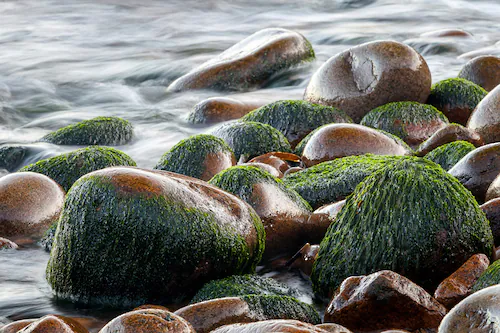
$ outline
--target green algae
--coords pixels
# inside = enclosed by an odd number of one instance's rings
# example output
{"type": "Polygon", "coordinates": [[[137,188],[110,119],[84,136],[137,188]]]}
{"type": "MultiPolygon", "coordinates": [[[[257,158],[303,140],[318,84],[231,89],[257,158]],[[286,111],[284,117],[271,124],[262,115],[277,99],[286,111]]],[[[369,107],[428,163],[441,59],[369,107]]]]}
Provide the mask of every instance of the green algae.
{"type": "Polygon", "coordinates": [[[489,223],[472,194],[467,190],[453,177],[436,164],[428,160],[414,157],[404,157],[375,172],[358,185],[328,230],[321,244],[311,277],[314,291],[319,295],[325,297],[329,295],[349,276],[370,274],[377,271],[387,269],[401,274],[430,291],[459,267],[472,255],[476,253],[491,254],[493,239],[489,223]]]}
{"type": "Polygon", "coordinates": [[[481,275],[475,283],[471,289],[472,294],[473,293],[483,289],[500,283],[500,260],[497,260],[491,264],[481,275]]]}
{"type": "Polygon", "coordinates": [[[455,141],[450,143],[439,146],[424,156],[425,158],[434,162],[440,165],[444,170],[448,170],[452,168],[459,160],[470,152],[476,148],[472,143],[465,141],[455,141]]]}

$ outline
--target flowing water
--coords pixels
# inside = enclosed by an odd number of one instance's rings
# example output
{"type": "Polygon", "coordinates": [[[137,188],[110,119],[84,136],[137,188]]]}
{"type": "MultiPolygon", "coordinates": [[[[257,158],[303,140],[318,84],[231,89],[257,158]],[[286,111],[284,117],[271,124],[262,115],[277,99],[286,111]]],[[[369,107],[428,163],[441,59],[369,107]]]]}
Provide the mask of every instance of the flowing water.
{"type": "MultiPolygon", "coordinates": [[[[311,64],[274,77],[263,90],[233,93],[234,97],[242,100],[269,101],[301,97],[310,76],[328,58],[353,45],[380,39],[392,39],[410,44],[426,58],[433,75],[433,82],[456,76],[462,65],[470,58],[484,54],[500,55],[500,2],[473,0],[257,0],[250,1],[234,0],[141,0],[1,0],[0,5],[0,145],[22,143],[32,146],[30,155],[23,161],[23,165],[76,148],[33,143],[48,132],[78,121],[102,115],[123,117],[133,123],[136,137],[132,143],[118,148],[130,155],[140,167],[152,168],[162,155],[180,140],[193,134],[210,132],[213,127],[191,126],[186,119],[193,106],[205,98],[230,94],[206,91],[167,93],[166,88],[173,80],[258,30],[271,27],[280,27],[298,31],[310,40],[316,52],[317,60],[311,64]],[[449,37],[445,38],[421,37],[422,33],[445,28],[461,28],[473,34],[472,38],[449,37]]],[[[0,251],[0,322],[55,313],[77,316],[94,316],[105,320],[113,315],[102,310],[79,309],[69,304],[60,304],[55,301],[44,278],[44,269],[49,256],[40,247],[33,245],[17,250],[0,251]]],[[[296,274],[269,273],[309,291],[308,283],[296,274]]]]}

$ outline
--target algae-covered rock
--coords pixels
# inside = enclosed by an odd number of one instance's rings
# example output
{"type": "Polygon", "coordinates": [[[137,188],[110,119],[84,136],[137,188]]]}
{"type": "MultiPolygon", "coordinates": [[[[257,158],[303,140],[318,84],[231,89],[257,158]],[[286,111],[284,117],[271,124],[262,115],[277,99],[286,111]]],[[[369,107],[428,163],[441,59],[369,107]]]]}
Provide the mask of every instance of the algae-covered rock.
{"type": "Polygon", "coordinates": [[[121,145],[125,144],[131,140],[133,135],[133,127],[128,121],[117,117],[97,117],[89,120],[85,120],[75,124],[69,125],[47,135],[40,139],[39,141],[62,145],[121,145]]]}
{"type": "Polygon", "coordinates": [[[250,166],[236,166],[225,170],[215,176],[209,183],[237,196],[251,205],[255,210],[262,220],[266,231],[266,245],[265,256],[269,257],[290,252],[294,252],[307,241],[304,241],[311,232],[308,222],[312,209],[306,201],[296,192],[288,188],[281,180],[258,168],[250,166]]]}
{"type": "Polygon", "coordinates": [[[299,292],[285,284],[278,282],[277,280],[256,275],[235,275],[230,277],[219,280],[211,281],[203,286],[192,299],[190,303],[195,303],[217,298],[230,297],[249,295],[273,295],[298,296],[299,292]]]}
{"type": "Polygon", "coordinates": [[[252,272],[261,258],[264,248],[264,227],[254,210],[240,199],[202,181],[181,175],[163,171],[151,171],[127,167],[115,167],[93,172],[79,179],[67,194],[47,268],[47,279],[58,298],[89,304],[104,304],[123,307],[180,300],[191,296],[206,282],[232,275],[252,272]]]}
{"type": "Polygon", "coordinates": [[[441,146],[433,150],[424,157],[440,165],[444,170],[448,170],[452,168],[458,161],[470,152],[476,148],[472,143],[465,141],[456,141],[441,146]]]}
{"type": "Polygon", "coordinates": [[[257,156],[270,152],[291,152],[290,144],[283,134],[272,126],[256,122],[252,122],[248,121],[244,122],[239,121],[221,126],[214,131],[213,135],[224,140],[234,152],[237,160],[243,156],[245,160],[257,156]]]}
{"type": "Polygon", "coordinates": [[[345,198],[353,192],[355,188],[364,178],[388,164],[401,159],[401,157],[395,156],[389,156],[371,155],[367,155],[351,156],[324,162],[298,172],[287,175],[283,178],[284,183],[290,188],[297,192],[315,209],[327,204],[341,200],[345,198]]]}
{"type": "Polygon", "coordinates": [[[497,260],[491,264],[481,275],[477,280],[475,284],[472,286],[471,291],[473,293],[488,287],[495,285],[500,284],[500,260],[497,260]]]}
{"type": "Polygon", "coordinates": [[[405,276],[428,290],[433,290],[442,280],[453,272],[471,256],[476,253],[491,254],[493,239],[489,223],[471,193],[464,188],[458,181],[433,162],[415,157],[406,157],[392,163],[369,176],[357,186],[352,195],[347,198],[345,205],[328,231],[320,246],[320,250],[311,275],[314,291],[323,296],[330,295],[348,276],[369,274],[380,270],[389,269],[405,276]]]}
{"type": "Polygon", "coordinates": [[[90,146],[92,147],[83,148],[57,156],[39,161],[35,163],[22,168],[20,172],[30,171],[43,174],[55,180],[67,192],[76,180],[88,173],[101,169],[114,166],[136,166],[135,162],[126,154],[114,148],[108,147],[90,146]]]}
{"type": "Polygon", "coordinates": [[[26,148],[22,146],[7,145],[9,146],[4,146],[0,147],[0,169],[5,169],[11,172],[15,171],[18,166],[20,165],[26,154],[26,148]]]}
{"type": "Polygon", "coordinates": [[[443,112],[450,122],[455,122],[465,126],[472,112],[483,98],[487,95],[488,92],[473,82],[460,78],[452,78],[438,82],[432,86],[430,95],[426,103],[433,105],[439,110],[443,112]]]}
{"type": "Polygon", "coordinates": [[[394,102],[375,108],[364,116],[360,124],[370,127],[383,130],[399,137],[411,146],[415,146],[423,142],[438,130],[448,124],[448,119],[438,110],[434,107],[430,105],[413,102],[394,102]]]}
{"type": "Polygon", "coordinates": [[[155,169],[163,170],[181,174],[207,181],[211,179],[215,174],[236,164],[234,155],[230,147],[221,139],[211,135],[201,134],[193,136],[181,141],[166,153],[162,156],[155,169]]]}
{"type": "Polygon", "coordinates": [[[323,125],[331,123],[352,123],[352,119],[343,112],[337,108],[315,104],[299,100],[282,100],[263,106],[258,109],[251,112],[242,118],[243,121],[254,121],[270,125],[283,133],[293,147],[294,147],[308,134],[315,129],[323,125]]]}

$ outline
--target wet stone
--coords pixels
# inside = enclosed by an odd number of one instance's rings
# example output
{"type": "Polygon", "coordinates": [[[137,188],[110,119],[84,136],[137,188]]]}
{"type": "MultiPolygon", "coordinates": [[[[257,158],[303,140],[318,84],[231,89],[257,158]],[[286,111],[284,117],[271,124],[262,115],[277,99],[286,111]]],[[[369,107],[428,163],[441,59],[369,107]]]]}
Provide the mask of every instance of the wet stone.
{"type": "Polygon", "coordinates": [[[19,320],[6,325],[0,328],[0,333],[16,333],[37,320],[38,319],[27,319],[23,320],[19,320]]]}
{"type": "Polygon", "coordinates": [[[496,177],[490,185],[486,193],[485,201],[487,201],[500,197],[500,169],[499,172],[499,176],[496,177]]]}
{"type": "Polygon", "coordinates": [[[487,219],[489,220],[494,239],[494,245],[500,245],[500,198],[495,198],[486,202],[480,206],[483,211],[486,215],[487,219]]]}
{"type": "Polygon", "coordinates": [[[292,258],[288,263],[287,263],[289,267],[299,269],[303,273],[308,276],[310,276],[313,268],[313,266],[320,248],[319,245],[311,245],[307,242],[292,258]]]}
{"type": "Polygon", "coordinates": [[[497,111],[500,107],[500,86],[498,86],[490,92],[478,105],[470,117],[467,124],[467,128],[474,130],[481,136],[485,143],[500,142],[500,113],[497,111]]]}
{"type": "Polygon", "coordinates": [[[16,171],[19,166],[23,160],[27,152],[27,148],[22,146],[2,146],[0,149],[0,169],[5,169],[11,172],[16,171]]]}
{"type": "Polygon", "coordinates": [[[476,132],[459,124],[453,123],[449,124],[435,132],[432,136],[422,143],[416,150],[415,155],[420,157],[424,156],[433,150],[445,144],[450,143],[456,141],[466,141],[472,143],[476,147],[484,145],[484,141],[476,132]]]}
{"type": "Polygon", "coordinates": [[[472,34],[464,30],[460,29],[440,29],[442,30],[438,30],[427,32],[420,35],[423,37],[464,37],[466,38],[474,36],[472,34]]]}
{"type": "Polygon", "coordinates": [[[489,266],[487,268],[479,277],[471,289],[471,293],[473,293],[488,287],[495,285],[500,284],[500,260],[496,260],[489,266]]]}
{"type": "Polygon", "coordinates": [[[333,333],[352,333],[351,331],[344,327],[340,325],[331,323],[326,323],[322,324],[316,325],[317,328],[320,328],[328,332],[333,333]]]}
{"type": "Polygon", "coordinates": [[[47,315],[24,327],[21,332],[32,333],[46,333],[50,332],[65,333],[88,333],[88,330],[76,321],[70,318],[59,315],[47,315]]]}
{"type": "Polygon", "coordinates": [[[500,82],[500,57],[487,55],[483,56],[476,57],[468,61],[462,68],[458,75],[458,77],[466,79],[482,87],[487,91],[493,90],[500,82]]]}
{"type": "Polygon", "coordinates": [[[213,333],[327,333],[328,331],[316,326],[298,321],[294,320],[269,320],[253,323],[249,323],[247,324],[241,323],[223,326],[213,331],[213,333]]]}
{"type": "Polygon", "coordinates": [[[268,164],[279,170],[279,171],[283,173],[287,171],[291,166],[300,163],[300,157],[294,154],[289,153],[275,152],[271,152],[254,158],[248,162],[256,162],[268,164]]]}
{"type": "Polygon", "coordinates": [[[248,103],[231,98],[225,97],[214,97],[202,101],[194,106],[193,111],[189,114],[188,121],[194,124],[213,124],[240,118],[252,111],[262,106],[262,103],[248,103]]]}
{"type": "Polygon", "coordinates": [[[17,249],[18,247],[18,245],[17,244],[13,242],[8,239],[0,237],[0,250],[7,249],[17,249]]]}
{"type": "Polygon", "coordinates": [[[309,218],[309,224],[311,228],[310,237],[307,241],[313,243],[320,243],[324,236],[327,230],[330,225],[335,219],[337,215],[345,204],[345,199],[337,202],[327,205],[321,207],[314,211],[309,218]]]}
{"type": "Polygon", "coordinates": [[[274,167],[268,164],[256,162],[251,162],[247,163],[242,163],[237,165],[240,166],[249,166],[256,167],[270,174],[274,177],[279,178],[283,178],[283,173],[274,167]]]}

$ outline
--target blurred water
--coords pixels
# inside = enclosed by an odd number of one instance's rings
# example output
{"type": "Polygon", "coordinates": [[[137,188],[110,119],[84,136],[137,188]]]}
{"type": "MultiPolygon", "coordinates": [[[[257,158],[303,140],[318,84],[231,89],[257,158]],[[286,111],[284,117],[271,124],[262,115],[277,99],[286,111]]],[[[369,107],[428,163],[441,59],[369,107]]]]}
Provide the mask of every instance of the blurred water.
{"type": "MultiPolygon", "coordinates": [[[[422,53],[431,68],[434,82],[457,75],[460,68],[471,57],[483,54],[500,54],[500,3],[496,1],[462,0],[310,0],[199,1],[187,0],[93,0],[0,0],[0,144],[30,143],[51,131],[68,124],[100,115],[120,116],[133,122],[136,136],[133,142],[119,148],[134,158],[141,167],[153,167],[162,154],[180,140],[196,133],[208,132],[212,128],[189,125],[186,120],[191,108],[203,99],[224,94],[209,91],[174,94],[166,93],[166,86],[176,78],[258,30],[270,27],[282,27],[298,31],[311,40],[318,60],[287,77],[280,75],[263,90],[235,93],[238,99],[270,100],[285,98],[300,98],[311,74],[327,59],[350,46],[379,39],[391,39],[408,43],[422,53]],[[445,28],[461,28],[473,33],[473,38],[450,37],[446,38],[420,37],[421,33],[445,28]]],[[[54,305],[43,275],[48,256],[36,247],[19,251],[0,251],[0,317],[22,318],[62,310],[54,305]]],[[[76,148],[36,144],[31,147],[36,151],[24,164],[76,148]]]]}

